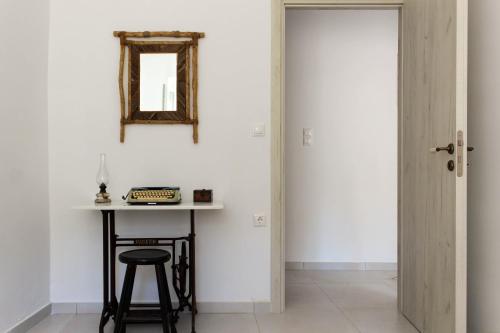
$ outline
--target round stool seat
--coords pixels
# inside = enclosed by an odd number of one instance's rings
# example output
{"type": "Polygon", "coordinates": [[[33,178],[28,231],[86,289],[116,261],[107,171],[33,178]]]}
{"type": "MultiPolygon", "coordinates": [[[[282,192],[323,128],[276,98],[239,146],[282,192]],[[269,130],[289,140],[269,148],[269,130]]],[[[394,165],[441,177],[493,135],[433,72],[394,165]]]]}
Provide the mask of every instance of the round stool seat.
{"type": "Polygon", "coordinates": [[[159,249],[138,249],[120,253],[119,258],[120,262],[125,264],[146,265],[152,265],[164,263],[169,261],[172,255],[167,251],[159,249]]]}

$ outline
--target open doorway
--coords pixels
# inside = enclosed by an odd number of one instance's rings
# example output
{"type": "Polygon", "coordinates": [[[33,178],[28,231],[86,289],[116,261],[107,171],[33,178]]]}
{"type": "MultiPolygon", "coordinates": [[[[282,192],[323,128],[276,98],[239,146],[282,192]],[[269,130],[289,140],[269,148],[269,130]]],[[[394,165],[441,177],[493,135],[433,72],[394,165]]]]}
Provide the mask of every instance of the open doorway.
{"type": "Polygon", "coordinates": [[[365,332],[418,332],[397,310],[398,119],[399,9],[317,9],[292,8],[285,11],[285,134],[285,264],[286,268],[285,311],[321,308],[327,321],[334,319],[335,324],[365,332]]]}
{"type": "MultiPolygon", "coordinates": [[[[272,109],[271,182],[272,203],[271,234],[271,303],[273,312],[285,312],[286,215],[285,152],[286,109],[285,50],[286,9],[335,9],[378,10],[399,9],[398,116],[398,149],[397,244],[398,258],[397,303],[399,311],[421,332],[466,333],[467,291],[467,227],[467,85],[467,0],[420,1],[415,0],[273,0],[272,5],[272,109]]],[[[374,164],[362,154],[360,163],[374,164]]],[[[378,132],[373,139],[367,150],[377,144],[378,132]]],[[[304,137],[312,137],[307,131],[304,137]]]]}

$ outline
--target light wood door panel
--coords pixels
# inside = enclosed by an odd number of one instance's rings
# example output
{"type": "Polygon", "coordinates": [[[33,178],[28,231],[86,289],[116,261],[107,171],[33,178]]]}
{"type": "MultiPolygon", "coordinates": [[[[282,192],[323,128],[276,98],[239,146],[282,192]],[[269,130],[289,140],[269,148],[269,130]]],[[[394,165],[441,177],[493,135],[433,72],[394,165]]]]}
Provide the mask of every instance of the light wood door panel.
{"type": "Polygon", "coordinates": [[[451,155],[446,152],[432,153],[431,148],[453,143],[457,147],[457,130],[466,131],[464,118],[466,114],[463,104],[466,92],[462,87],[466,69],[466,62],[461,61],[466,50],[463,41],[467,29],[461,29],[466,22],[466,0],[405,0],[402,12],[402,108],[400,152],[401,161],[400,178],[400,265],[399,306],[404,315],[423,333],[465,333],[465,320],[456,316],[463,316],[465,305],[463,285],[465,271],[464,267],[466,259],[462,250],[457,246],[465,246],[463,224],[465,220],[465,210],[456,205],[466,205],[465,186],[456,185],[465,182],[467,172],[459,179],[456,168],[452,173],[447,167],[448,160],[453,160],[457,166],[457,152],[451,155]]]}

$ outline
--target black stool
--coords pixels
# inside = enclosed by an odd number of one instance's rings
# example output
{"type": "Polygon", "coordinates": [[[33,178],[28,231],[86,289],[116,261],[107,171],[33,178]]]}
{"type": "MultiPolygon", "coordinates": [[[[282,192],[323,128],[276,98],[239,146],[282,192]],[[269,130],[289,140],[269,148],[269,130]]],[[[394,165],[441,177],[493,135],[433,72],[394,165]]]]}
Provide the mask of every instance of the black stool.
{"type": "Polygon", "coordinates": [[[114,333],[124,333],[126,330],[127,317],[124,315],[129,313],[136,270],[137,265],[154,265],[156,273],[159,294],[160,306],[160,313],[163,329],[163,333],[177,333],[172,314],[173,314],[171,301],[164,264],[170,260],[171,256],[169,252],[158,249],[140,249],[120,253],[119,258],[120,262],[127,264],[126,272],[120,301],[117,312],[115,322],[115,328],[114,333]]]}

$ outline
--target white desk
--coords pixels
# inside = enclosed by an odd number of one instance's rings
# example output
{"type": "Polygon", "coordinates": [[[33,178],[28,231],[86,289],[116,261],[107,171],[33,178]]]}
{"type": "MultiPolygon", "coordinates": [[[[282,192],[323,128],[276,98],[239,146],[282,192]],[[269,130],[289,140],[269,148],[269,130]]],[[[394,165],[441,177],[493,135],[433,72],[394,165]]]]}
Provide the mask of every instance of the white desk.
{"type": "MultiPolygon", "coordinates": [[[[195,211],[209,211],[222,210],[224,207],[223,203],[200,203],[184,202],[174,205],[128,205],[124,200],[108,204],[87,204],[73,207],[77,210],[92,211],[98,211],[102,212],[103,234],[103,308],[99,328],[100,333],[104,333],[104,327],[111,317],[116,315],[118,304],[116,296],[116,247],[131,246],[161,246],[170,247],[172,251],[172,284],[179,300],[179,307],[174,311],[175,315],[187,308],[191,311],[192,333],[195,333],[195,316],[197,312],[195,280],[195,211]],[[134,237],[122,238],[115,233],[115,211],[190,211],[190,233],[183,237],[175,237],[138,238],[134,237]],[[176,255],[176,243],[181,243],[181,252],[178,259],[176,255]],[[186,252],[185,243],[189,244],[186,252]],[[189,281],[185,280],[188,272],[189,281]]],[[[132,304],[131,307],[149,308],[153,309],[158,308],[159,304],[132,304]]],[[[149,322],[158,322],[153,317],[149,322]]]]}
{"type": "Polygon", "coordinates": [[[75,206],[74,209],[81,210],[91,210],[96,211],[111,210],[118,211],[116,210],[125,211],[135,210],[146,211],[169,210],[184,211],[197,210],[195,211],[208,210],[220,210],[224,208],[224,204],[220,202],[208,203],[204,203],[182,202],[180,204],[170,205],[129,205],[124,201],[120,201],[116,203],[114,202],[110,204],[90,204],[78,206],[75,206]]]}

